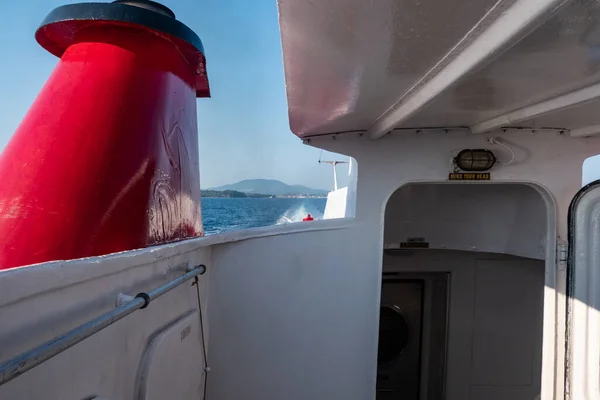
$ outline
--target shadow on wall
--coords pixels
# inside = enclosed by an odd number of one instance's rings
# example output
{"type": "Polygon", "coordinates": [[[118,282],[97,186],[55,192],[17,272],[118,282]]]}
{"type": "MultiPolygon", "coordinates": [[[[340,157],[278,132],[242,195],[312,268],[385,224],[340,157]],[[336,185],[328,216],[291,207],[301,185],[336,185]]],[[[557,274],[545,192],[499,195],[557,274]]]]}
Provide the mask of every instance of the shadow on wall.
{"type": "Polygon", "coordinates": [[[547,205],[540,193],[530,186],[523,184],[410,184],[399,189],[391,196],[387,204],[385,215],[384,244],[390,247],[399,247],[401,243],[413,240],[421,240],[429,244],[429,248],[453,250],[474,251],[507,254],[537,259],[546,259],[547,225],[547,205]]]}

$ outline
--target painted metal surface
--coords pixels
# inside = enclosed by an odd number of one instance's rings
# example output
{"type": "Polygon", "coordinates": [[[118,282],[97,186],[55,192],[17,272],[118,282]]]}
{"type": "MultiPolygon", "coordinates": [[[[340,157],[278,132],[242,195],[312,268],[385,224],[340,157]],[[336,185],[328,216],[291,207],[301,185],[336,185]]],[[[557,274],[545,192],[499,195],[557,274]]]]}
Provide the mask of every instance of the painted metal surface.
{"type": "Polygon", "coordinates": [[[377,382],[377,400],[392,400],[400,398],[404,400],[417,400],[421,399],[419,391],[422,378],[422,365],[421,356],[423,344],[424,282],[415,280],[382,281],[381,298],[381,305],[379,323],[377,382]]]}
{"type": "MultiPolygon", "coordinates": [[[[52,260],[71,259],[133,249],[202,235],[196,114],[197,70],[177,44],[156,30],[136,24],[116,21],[95,21],[69,20],[49,23],[38,30],[38,39],[49,51],[61,56],[59,63],[0,157],[0,174],[3,178],[0,193],[0,269],[9,268],[52,260]]],[[[140,8],[123,4],[114,4],[119,7],[140,8]]]]}
{"type": "MultiPolygon", "coordinates": [[[[545,259],[544,330],[541,398],[549,399],[562,397],[564,378],[564,364],[565,288],[565,270],[556,264],[556,240],[567,240],[567,210],[572,197],[581,188],[582,165],[587,158],[600,153],[600,137],[576,138],[556,132],[510,130],[506,132],[497,130],[485,135],[474,135],[466,131],[424,130],[420,132],[411,130],[396,133],[375,141],[364,135],[348,133],[337,135],[335,140],[327,136],[311,138],[310,145],[354,157],[360,167],[357,189],[355,223],[363,238],[356,246],[361,246],[361,252],[376,253],[371,259],[370,266],[380,262],[384,244],[381,232],[384,222],[384,208],[391,195],[401,186],[416,182],[447,183],[451,157],[462,149],[477,148],[489,148],[496,154],[499,160],[506,161],[511,157],[508,151],[500,146],[490,146],[485,137],[496,136],[511,147],[515,154],[515,161],[509,165],[498,164],[491,170],[492,178],[488,183],[464,183],[474,185],[519,182],[529,184],[542,195],[547,211],[547,238],[545,242],[545,259]]],[[[488,204],[484,207],[492,214],[496,209],[495,204],[488,204]]],[[[536,238],[532,245],[538,246],[542,244],[536,238]]],[[[472,243],[476,248],[480,243],[472,243]]]]}
{"type": "Polygon", "coordinates": [[[345,218],[346,216],[347,205],[348,195],[348,187],[344,187],[333,191],[328,192],[327,199],[325,209],[323,215],[323,219],[328,219],[345,218]]]}
{"type": "MultiPolygon", "coordinates": [[[[82,283],[94,274],[104,274],[102,279],[93,279],[95,291],[113,286],[115,295],[131,284],[123,273],[114,278],[115,260],[130,264],[139,256],[149,263],[158,258],[162,266],[176,263],[181,252],[210,251],[210,331],[211,377],[208,382],[209,398],[235,399],[253,394],[261,398],[330,398],[367,399],[374,397],[377,334],[375,318],[378,308],[383,240],[384,208],[389,196],[399,187],[411,181],[446,181],[450,156],[462,148],[486,147],[485,137],[461,132],[408,132],[373,141],[365,137],[341,135],[335,140],[326,137],[313,139],[311,143],[330,150],[354,155],[361,167],[355,220],[320,221],[293,226],[273,227],[192,240],[159,248],[171,252],[161,257],[152,249],[84,261],[50,264],[0,272],[0,317],[9,322],[9,327],[0,331],[0,340],[27,340],[14,335],[22,327],[36,323],[35,336],[49,323],[35,322],[40,315],[57,313],[76,295],[89,287],[82,283]],[[35,297],[35,316],[22,312],[32,306],[35,297]],[[242,305],[250,303],[259,311],[260,316],[242,305]],[[52,302],[43,297],[50,285],[52,302]]],[[[578,139],[552,133],[494,132],[515,149],[515,164],[494,166],[491,183],[513,181],[537,182],[533,187],[541,193],[547,208],[548,238],[553,241],[561,227],[557,220],[565,217],[564,208],[579,185],[582,160],[600,148],[600,138],[578,139]]],[[[555,387],[565,377],[560,368],[564,303],[561,290],[564,276],[556,269],[553,243],[548,240],[546,250],[543,356],[541,398],[559,398],[562,389],[555,387]]],[[[85,367],[67,388],[55,388],[66,398],[85,389],[102,395],[126,393],[131,381],[126,368],[139,358],[142,329],[132,332],[117,330],[119,334],[127,334],[127,340],[116,337],[110,341],[118,350],[99,355],[98,363],[85,367]],[[114,363],[121,377],[108,376],[104,385],[99,373],[114,363]],[[126,355],[127,365],[117,363],[114,353],[126,355]]],[[[448,390],[455,394],[451,399],[469,399],[470,368],[449,368],[448,390]]],[[[31,389],[39,393],[38,387],[48,388],[49,380],[65,380],[58,357],[28,373],[41,382],[31,389]]],[[[464,332],[464,319],[456,318],[457,339],[462,345],[449,358],[468,366],[471,358],[464,356],[472,346],[471,340],[464,332]]],[[[86,342],[86,347],[69,349],[71,362],[84,365],[97,342],[86,342]]],[[[156,303],[165,319],[178,315],[170,306],[169,294],[156,303]]],[[[17,379],[5,385],[15,394],[27,393],[28,382],[17,379]]],[[[465,315],[472,315],[473,296],[465,296],[465,302],[457,305],[465,315]]],[[[485,198],[483,208],[492,213],[499,210],[493,195],[485,198]]],[[[135,268],[137,281],[143,280],[139,273],[153,274],[153,268],[135,268]]],[[[456,265],[456,276],[465,269],[462,261],[456,265]]],[[[173,374],[173,368],[163,368],[164,374],[173,374]]],[[[15,351],[14,341],[5,351],[15,351]]],[[[461,216],[473,215],[460,208],[461,216]]],[[[497,157],[507,156],[498,148],[497,157]]],[[[73,365],[64,363],[72,374],[73,365]]],[[[464,296],[464,290],[451,291],[464,296]]],[[[537,236],[531,245],[539,245],[537,236]]],[[[472,275],[463,282],[473,282],[472,275]]]]}
{"type": "Polygon", "coordinates": [[[348,218],[354,218],[354,207],[356,200],[357,169],[355,159],[349,158],[348,179],[348,183],[347,187],[341,188],[337,188],[337,178],[335,178],[334,190],[328,193],[327,200],[323,216],[323,219],[348,218]]]}
{"type": "MultiPolygon", "coordinates": [[[[205,264],[210,266],[199,281],[207,341],[221,334],[226,341],[234,340],[238,333],[221,326],[213,333],[209,319],[217,304],[208,300],[209,285],[215,296],[235,302],[257,296],[263,301],[281,297],[272,290],[289,289],[272,285],[280,278],[286,279],[297,297],[294,302],[273,302],[274,308],[265,311],[271,316],[275,309],[294,321],[285,332],[288,336],[285,340],[300,338],[314,346],[289,346],[283,349],[273,345],[274,341],[263,341],[259,344],[270,348],[266,358],[252,356],[258,348],[228,346],[221,355],[211,353],[209,386],[224,394],[205,397],[228,399],[227,393],[243,393],[242,398],[280,399],[276,394],[299,388],[292,398],[337,398],[366,399],[371,391],[371,381],[363,376],[372,372],[358,362],[347,362],[348,368],[334,371],[338,360],[331,356],[322,367],[312,361],[325,349],[358,360],[366,356],[370,363],[375,361],[376,323],[362,324],[356,320],[375,317],[364,304],[368,300],[375,308],[376,270],[360,267],[369,256],[353,253],[339,257],[350,241],[360,236],[347,237],[353,222],[348,220],[320,221],[312,223],[253,229],[245,232],[230,232],[219,237],[206,237],[107,256],[61,262],[54,262],[0,272],[0,319],[4,321],[0,334],[0,363],[88,320],[90,316],[114,309],[114,299],[118,293],[134,293],[161,285],[183,274],[182,264],[205,264]],[[345,339],[334,346],[317,338],[333,326],[345,339]],[[219,262],[220,276],[234,273],[235,281],[212,281],[212,262],[219,262]],[[254,391],[244,391],[244,385],[229,385],[230,379],[252,382],[252,375],[261,377],[254,391]],[[341,314],[323,306],[333,293],[338,301],[334,306],[341,314]],[[230,355],[247,357],[240,366],[226,361],[230,355]],[[344,384],[349,368],[357,378],[352,385],[344,384]],[[338,290],[347,287],[352,290],[321,291],[318,287],[334,284],[338,290]],[[278,245],[281,250],[266,258],[264,251],[278,245]],[[247,290],[236,290],[247,277],[251,277],[247,290]],[[271,368],[280,372],[276,379],[267,375],[271,368]],[[349,261],[356,256],[356,268],[349,268],[349,261]],[[250,374],[237,372],[251,364],[250,374]],[[220,367],[224,361],[233,368],[223,371],[220,367]],[[297,319],[290,310],[290,306],[302,314],[297,319]],[[347,323],[357,324],[357,329],[346,330],[347,323]],[[361,346],[372,350],[352,354],[361,346]],[[330,317],[343,315],[343,322],[330,317]],[[365,280],[374,283],[365,290],[365,280]],[[255,284],[262,284],[262,290],[256,291],[255,284]],[[289,352],[300,358],[288,359],[289,352]],[[314,324],[315,318],[327,325],[314,324]],[[300,323],[308,318],[314,323],[300,323]],[[348,397],[355,389],[361,392],[348,397]],[[324,396],[311,397],[314,392],[324,396]],[[238,293],[231,297],[230,289],[238,293]],[[275,356],[279,364],[271,363],[275,356]],[[315,251],[305,251],[316,246],[315,251]]],[[[202,345],[196,313],[191,315],[191,334],[185,324],[165,343],[161,338],[181,316],[196,308],[196,292],[187,283],[152,303],[144,312],[134,313],[7,384],[0,386],[0,399],[72,398],[79,399],[90,398],[91,394],[108,399],[131,398],[134,389],[149,397],[164,398],[170,388],[181,398],[196,398],[204,383],[199,365],[202,345]],[[170,346],[175,352],[163,351],[153,343],[170,346]]],[[[238,319],[239,309],[213,313],[213,318],[220,324],[234,318],[234,326],[248,323],[247,319],[238,319]]],[[[249,327],[247,337],[264,328],[269,319],[259,317],[249,327]]],[[[268,329],[269,336],[283,338],[276,330],[268,329]]],[[[258,315],[248,309],[245,314],[254,320],[258,315]]]]}
{"type": "Polygon", "coordinates": [[[570,243],[568,261],[568,318],[566,363],[567,367],[566,379],[567,393],[564,399],[573,400],[582,398],[592,400],[600,400],[600,386],[597,378],[600,373],[600,345],[597,340],[600,335],[600,275],[597,270],[600,260],[600,181],[595,181],[581,189],[572,200],[569,216],[569,239],[570,243]]]}
{"type": "MultiPolygon", "coordinates": [[[[597,110],[600,110],[600,99],[595,99],[583,103],[529,119],[521,121],[510,126],[515,126],[531,128],[542,128],[546,127],[567,128],[572,132],[584,128],[600,124],[600,115],[597,110]]],[[[600,129],[596,131],[594,132],[600,132],[600,129]]]]}
{"type": "Polygon", "coordinates": [[[385,219],[394,223],[384,225],[384,243],[387,248],[397,248],[409,238],[424,238],[430,249],[447,249],[469,251],[492,252],[542,260],[546,259],[547,237],[547,216],[549,211],[542,197],[534,188],[525,185],[501,184],[479,186],[452,182],[438,185],[418,184],[405,185],[391,196],[386,207],[385,219]],[[459,230],[460,234],[450,233],[459,230]]]}
{"type": "Polygon", "coordinates": [[[138,368],[138,376],[136,381],[135,400],[193,399],[209,400],[202,391],[206,381],[206,371],[204,371],[204,357],[202,349],[193,345],[195,337],[201,336],[198,313],[188,312],[172,322],[154,336],[148,343],[140,364],[138,368]],[[165,374],[164,359],[177,360],[170,366],[173,373],[165,374]],[[184,374],[178,374],[177,371],[193,371],[197,375],[195,379],[190,379],[184,374]]]}
{"type": "Polygon", "coordinates": [[[210,96],[209,84],[207,79],[203,44],[198,35],[183,23],[175,19],[175,14],[170,9],[163,5],[150,0],[119,0],[109,3],[81,3],[64,5],[51,11],[36,32],[35,36],[40,45],[57,57],[61,57],[68,47],[80,41],[79,34],[91,25],[98,25],[105,24],[107,31],[112,26],[126,25],[130,27],[135,26],[142,27],[167,40],[176,46],[181,56],[185,58],[195,75],[194,84],[198,97],[206,97],[210,96]]]}
{"type": "MultiPolygon", "coordinates": [[[[408,276],[412,278],[443,272],[448,274],[449,291],[443,297],[444,289],[432,288],[430,303],[433,307],[439,301],[435,310],[425,309],[425,333],[429,324],[436,325],[439,320],[447,321],[446,359],[437,361],[444,367],[432,368],[436,364],[429,363],[429,379],[442,379],[441,395],[434,392],[435,386],[426,381],[421,393],[423,399],[468,400],[523,400],[562,399],[561,395],[554,396],[540,395],[540,384],[542,316],[541,302],[544,289],[544,266],[542,261],[490,253],[431,250],[423,250],[402,256],[385,254],[383,260],[384,278],[408,276]],[[522,384],[513,384],[522,380],[522,384]]],[[[433,360],[440,349],[424,343],[423,356],[433,360]]]]}
{"type": "Polygon", "coordinates": [[[200,265],[181,276],[147,293],[142,292],[129,302],[96,318],[26,352],[12,359],[0,364],[0,385],[5,384],[82,341],[136,311],[145,308],[154,300],[196,276],[204,273],[206,269],[205,265],[200,265]]]}
{"type": "MultiPolygon", "coordinates": [[[[517,109],[541,102],[600,82],[600,2],[579,0],[567,2],[516,44],[475,73],[467,76],[427,106],[415,118],[407,120],[404,126],[441,125],[472,125],[510,112],[517,109]]],[[[569,128],[569,120],[558,121],[557,126],[569,128]]]]}
{"type": "MultiPolygon", "coordinates": [[[[107,256],[93,257],[82,260],[54,262],[0,271],[0,318],[2,325],[0,332],[0,364],[36,346],[89,321],[96,316],[115,310],[115,299],[118,293],[148,292],[188,273],[186,265],[210,264],[211,246],[205,246],[207,239],[202,238],[107,256]]],[[[199,322],[197,287],[199,288],[205,329],[208,333],[207,303],[210,268],[199,280],[198,286],[191,286],[191,281],[182,284],[154,301],[145,309],[129,315],[0,387],[0,399],[90,399],[95,397],[105,399],[128,399],[133,397],[147,344],[182,315],[192,315],[192,332],[180,343],[194,357],[202,352],[203,343],[197,326],[199,322]]],[[[199,398],[198,391],[202,392],[204,384],[200,371],[194,369],[178,368],[180,353],[162,353],[160,361],[151,368],[163,379],[169,379],[174,383],[183,381],[188,383],[175,391],[182,399],[199,398]]]]}
{"type": "Polygon", "coordinates": [[[462,77],[486,64],[495,56],[503,51],[519,38],[528,33],[533,25],[550,13],[565,0],[519,0],[506,9],[496,7],[489,13],[457,44],[453,50],[442,59],[433,70],[427,72],[415,87],[405,94],[383,115],[369,129],[369,133],[372,138],[382,137],[393,129],[399,127],[421,109],[450,87],[460,81],[462,77]]]}
{"type": "Polygon", "coordinates": [[[367,128],[379,117],[462,39],[492,8],[502,9],[514,1],[485,0],[472,2],[456,0],[439,2],[435,0],[403,1],[390,0],[371,2],[356,0],[333,0],[313,2],[298,0],[279,0],[280,20],[291,130],[300,136],[310,133],[334,132],[367,128]]]}
{"type": "MultiPolygon", "coordinates": [[[[375,398],[377,339],[377,320],[379,305],[380,272],[370,261],[378,255],[370,251],[356,251],[365,232],[348,224],[346,229],[272,236],[216,246],[212,248],[208,307],[210,334],[208,352],[211,369],[208,385],[207,399],[233,400],[244,399],[295,400],[318,399],[371,400],[375,398]]],[[[345,220],[313,221],[323,226],[336,226],[345,220]]],[[[298,224],[312,226],[313,222],[298,224]]]]}
{"type": "Polygon", "coordinates": [[[478,2],[476,8],[461,9],[465,2],[444,2],[443,6],[427,2],[386,2],[368,3],[327,1],[317,5],[291,0],[280,0],[280,15],[291,129],[301,137],[330,133],[368,130],[371,137],[378,138],[395,128],[468,126],[478,133],[505,126],[552,127],[577,130],[576,135],[583,136],[600,131],[593,109],[586,101],[595,102],[599,94],[594,89],[600,81],[600,5],[596,1],[529,0],[503,1],[496,3],[478,2]]]}

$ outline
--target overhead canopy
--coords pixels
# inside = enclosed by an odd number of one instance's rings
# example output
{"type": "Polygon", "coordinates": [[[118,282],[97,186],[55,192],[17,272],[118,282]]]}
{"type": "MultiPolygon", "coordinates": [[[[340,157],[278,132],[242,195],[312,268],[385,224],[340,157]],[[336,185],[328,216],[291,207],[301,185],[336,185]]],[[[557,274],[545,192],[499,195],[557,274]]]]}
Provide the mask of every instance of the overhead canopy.
{"type": "Polygon", "coordinates": [[[291,130],[300,137],[342,132],[365,131],[376,139],[397,128],[450,127],[468,127],[476,134],[503,127],[554,128],[563,129],[576,137],[600,133],[600,2],[595,0],[477,0],[329,0],[325,1],[279,0],[280,21],[291,130]]]}

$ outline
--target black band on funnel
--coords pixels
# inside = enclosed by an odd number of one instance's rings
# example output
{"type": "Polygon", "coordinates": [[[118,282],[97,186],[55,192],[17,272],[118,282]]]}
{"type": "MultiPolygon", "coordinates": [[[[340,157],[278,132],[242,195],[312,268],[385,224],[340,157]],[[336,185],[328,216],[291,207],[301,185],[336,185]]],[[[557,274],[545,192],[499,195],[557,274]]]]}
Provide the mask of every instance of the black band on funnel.
{"type": "Polygon", "coordinates": [[[114,0],[113,3],[120,3],[127,4],[139,7],[144,8],[157,12],[161,13],[172,18],[176,18],[174,12],[167,7],[159,3],[149,0],[114,0]]]}
{"type": "MultiPolygon", "coordinates": [[[[54,54],[59,56],[65,49],[55,48],[51,49],[47,48],[46,43],[41,43],[39,37],[46,26],[59,23],[73,21],[115,21],[141,25],[178,38],[190,44],[200,53],[204,54],[203,45],[198,35],[183,23],[175,19],[175,14],[168,8],[158,3],[147,0],[118,0],[112,3],[81,3],[61,6],[51,11],[41,24],[36,33],[36,37],[41,44],[54,54]]],[[[62,35],[75,35],[67,29],[62,35]]],[[[70,38],[65,38],[64,42],[68,43],[70,38]]]]}

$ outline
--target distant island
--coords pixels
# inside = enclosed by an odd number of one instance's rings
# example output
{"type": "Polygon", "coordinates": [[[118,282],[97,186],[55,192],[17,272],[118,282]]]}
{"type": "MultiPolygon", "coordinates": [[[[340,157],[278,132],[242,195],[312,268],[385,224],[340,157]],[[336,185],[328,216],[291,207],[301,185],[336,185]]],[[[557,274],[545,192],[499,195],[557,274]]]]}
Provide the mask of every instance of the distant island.
{"type": "Polygon", "coordinates": [[[249,193],[249,194],[233,190],[226,190],[222,191],[214,190],[206,189],[208,190],[201,190],[201,197],[206,198],[206,197],[215,198],[266,198],[275,197],[272,195],[249,193]]]}
{"type": "Polygon", "coordinates": [[[327,196],[329,191],[309,188],[301,185],[288,185],[278,180],[264,179],[253,179],[249,180],[244,180],[236,183],[208,189],[203,189],[200,194],[204,197],[252,198],[266,198],[273,197],[284,198],[288,197],[297,198],[304,198],[308,197],[313,198],[322,198],[327,196]]]}

